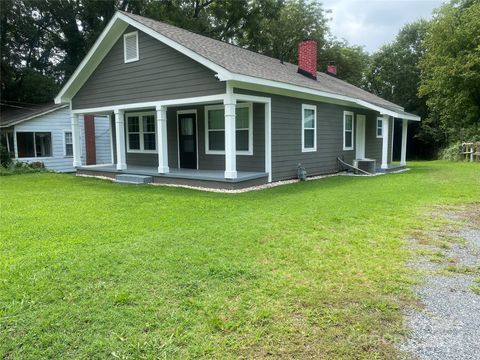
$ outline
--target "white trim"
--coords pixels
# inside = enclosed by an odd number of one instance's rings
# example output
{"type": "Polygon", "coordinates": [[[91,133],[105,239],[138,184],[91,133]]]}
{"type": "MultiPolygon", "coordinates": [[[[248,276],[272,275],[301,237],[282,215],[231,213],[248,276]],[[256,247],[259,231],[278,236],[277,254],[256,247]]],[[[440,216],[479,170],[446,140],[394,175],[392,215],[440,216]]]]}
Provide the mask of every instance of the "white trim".
{"type": "Polygon", "coordinates": [[[223,102],[226,94],[218,94],[216,95],[212,95],[197,97],[186,98],[167,100],[163,100],[147,102],[115,105],[100,107],[93,108],[89,108],[77,109],[71,111],[74,113],[96,113],[96,114],[109,112],[119,110],[125,111],[130,110],[134,110],[149,109],[164,106],[189,105],[208,103],[223,102]]]}
{"type": "Polygon", "coordinates": [[[376,125],[375,129],[376,133],[376,138],[383,138],[383,117],[377,117],[376,120],[376,125]],[[378,130],[380,129],[381,131],[381,135],[378,135],[378,130]],[[378,125],[380,121],[381,126],[379,127],[378,125]]]}
{"type": "Polygon", "coordinates": [[[272,159],[271,142],[272,144],[271,137],[271,98],[269,101],[264,103],[265,111],[265,172],[268,173],[268,182],[272,182],[272,159]]]}
{"type": "Polygon", "coordinates": [[[302,112],[301,116],[302,124],[302,131],[301,135],[302,143],[302,152],[316,152],[317,150],[317,106],[315,105],[306,104],[302,104],[302,112]],[[305,110],[313,110],[314,112],[314,127],[312,128],[305,129],[305,110]],[[313,128],[314,134],[314,143],[312,148],[305,148],[305,130],[312,130],[313,128]]]}
{"type": "Polygon", "coordinates": [[[63,147],[64,157],[69,158],[73,158],[73,133],[71,129],[69,130],[65,130],[64,128],[63,133],[63,147]],[[66,139],[66,133],[70,133],[72,138],[72,144],[71,142],[72,148],[72,155],[67,155],[66,150],[66,144],[67,146],[66,139]]]}
{"type": "Polygon", "coordinates": [[[391,135],[390,153],[390,163],[394,162],[393,161],[393,150],[394,136],[395,118],[392,118],[391,123],[392,121],[391,128],[392,126],[391,135]]]}
{"type": "Polygon", "coordinates": [[[264,107],[265,115],[264,113],[265,121],[265,172],[268,173],[268,182],[272,182],[272,168],[271,145],[271,98],[251,95],[241,94],[233,94],[238,103],[238,101],[248,101],[254,103],[263,103],[264,107]]]}
{"type": "Polygon", "coordinates": [[[113,135],[112,116],[109,114],[108,113],[107,117],[109,124],[110,139],[111,157],[111,163],[114,164],[115,162],[114,154],[115,148],[114,150],[113,135]]]}
{"type": "Polygon", "coordinates": [[[343,114],[343,150],[345,151],[349,151],[354,150],[354,130],[355,124],[354,113],[350,111],[344,111],[343,114]],[[352,121],[352,129],[350,130],[346,130],[346,117],[347,115],[351,115],[352,121]],[[346,146],[346,131],[352,132],[351,133],[351,146],[349,147],[346,146]]]}
{"type": "Polygon", "coordinates": [[[159,33],[124,14],[117,11],[93,46],[69,80],[61,90],[55,99],[55,103],[59,103],[70,100],[73,96],[88,78],[96,67],[129,25],[130,25],[149,35],[210,69],[215,72],[218,79],[222,81],[237,81],[279,88],[322,97],[350,102],[394,117],[416,121],[420,121],[420,117],[412,114],[403,114],[403,108],[398,107],[398,111],[387,109],[370,103],[366,101],[347,96],[312,89],[296,85],[244,75],[233,73],[184,46],[159,33]],[[71,94],[64,96],[70,89],[71,94]],[[77,86],[71,88],[75,82],[77,86]],[[84,67],[87,70],[82,74],[84,67]],[[97,52],[98,48],[102,50],[97,52]]]}
{"type": "Polygon", "coordinates": [[[53,151],[53,138],[52,131],[38,130],[16,130],[15,133],[15,141],[18,133],[32,133],[33,135],[33,150],[35,155],[32,157],[18,157],[18,145],[17,143],[17,148],[16,159],[49,159],[54,158],[53,151]],[[36,153],[36,143],[35,134],[37,133],[49,133],[50,135],[50,156],[37,156],[36,153]]]}
{"type": "MultiPolygon", "coordinates": [[[[158,153],[157,144],[158,129],[157,128],[155,111],[144,111],[140,112],[131,112],[125,113],[126,127],[126,137],[127,153],[145,153],[150,154],[148,153],[154,154],[158,153]],[[143,127],[143,116],[153,116],[155,129],[154,131],[155,137],[155,150],[144,150],[144,135],[145,133],[143,127]],[[129,117],[139,117],[139,143],[140,149],[130,149],[129,136],[130,132],[129,131],[129,117]]],[[[148,132],[146,133],[150,134],[153,132],[148,132]]]]}
{"type": "Polygon", "coordinates": [[[138,31],[131,31],[133,32],[126,33],[125,32],[123,36],[124,54],[124,63],[128,63],[138,61],[139,59],[139,48],[138,31]],[[127,59],[126,40],[128,38],[133,37],[134,35],[136,42],[136,57],[131,59],[127,59]]]}
{"type": "Polygon", "coordinates": [[[199,154],[198,133],[198,122],[197,109],[192,109],[190,110],[177,110],[176,121],[177,149],[177,153],[178,161],[177,159],[178,168],[181,168],[180,157],[180,152],[179,135],[180,131],[179,124],[179,119],[178,115],[185,114],[195,114],[196,137],[196,168],[199,169],[199,154]]]}
{"type": "MultiPolygon", "coordinates": [[[[224,110],[224,105],[211,105],[204,107],[205,115],[205,154],[210,155],[225,155],[225,150],[209,150],[209,131],[220,131],[225,132],[225,125],[223,130],[219,129],[215,129],[211,130],[208,127],[208,110],[224,110]]],[[[236,103],[236,109],[239,108],[248,107],[249,111],[249,129],[248,127],[249,135],[249,147],[248,151],[236,151],[236,155],[242,155],[249,156],[253,155],[253,105],[250,101],[245,103],[236,103]]],[[[237,130],[235,126],[235,131],[237,130]]]]}
{"type": "Polygon", "coordinates": [[[205,66],[213,71],[218,73],[219,77],[225,76],[229,74],[229,71],[186,47],[176,42],[152,29],[137,21],[127,15],[117,12],[114,17],[118,17],[119,19],[149,35],[183,54],[205,66]]]}
{"type": "MultiPolygon", "coordinates": [[[[397,111],[387,109],[383,107],[369,103],[369,102],[344,95],[340,95],[324,91],[317,90],[291,84],[244,75],[231,73],[231,78],[222,80],[232,80],[235,87],[239,86],[238,82],[250,84],[254,84],[257,86],[263,86],[281,89],[302,94],[308,94],[321,97],[325,99],[332,99],[356,104],[362,107],[377,111],[382,114],[386,114],[395,117],[415,121],[420,121],[421,117],[411,114],[404,114],[403,109],[399,105],[397,111]]],[[[298,97],[303,98],[303,95],[299,95],[298,97]]],[[[268,90],[264,90],[264,92],[271,92],[268,90]]]]}
{"type": "Polygon", "coordinates": [[[37,114],[31,115],[25,118],[23,118],[19,120],[14,121],[14,122],[3,125],[0,125],[0,128],[6,128],[17,125],[26,121],[28,121],[40,116],[45,115],[58,110],[68,107],[68,104],[64,104],[66,105],[56,107],[37,114]]]}
{"type": "Polygon", "coordinates": [[[63,102],[71,101],[72,98],[90,76],[123,33],[128,26],[128,24],[124,22],[118,21],[118,11],[112,18],[95,42],[92,47],[55,98],[55,103],[59,104],[63,102]],[[67,92],[71,92],[71,94],[67,94],[67,92]]]}
{"type": "Polygon", "coordinates": [[[382,129],[383,135],[387,135],[382,137],[382,158],[381,169],[388,169],[388,140],[389,120],[389,116],[387,115],[383,115],[383,127],[382,125],[383,131],[382,129]]]}
{"type": "Polygon", "coordinates": [[[16,133],[17,131],[15,125],[13,129],[14,137],[14,153],[15,159],[18,159],[18,146],[16,137],[16,133]]]}
{"type": "Polygon", "coordinates": [[[366,115],[362,114],[357,114],[356,117],[356,137],[355,135],[356,143],[356,159],[364,159],[365,157],[366,135],[366,115]]]}
{"type": "Polygon", "coordinates": [[[403,120],[402,125],[402,132],[401,151],[401,156],[400,165],[406,165],[406,158],[407,140],[408,122],[407,120],[403,120]]]}

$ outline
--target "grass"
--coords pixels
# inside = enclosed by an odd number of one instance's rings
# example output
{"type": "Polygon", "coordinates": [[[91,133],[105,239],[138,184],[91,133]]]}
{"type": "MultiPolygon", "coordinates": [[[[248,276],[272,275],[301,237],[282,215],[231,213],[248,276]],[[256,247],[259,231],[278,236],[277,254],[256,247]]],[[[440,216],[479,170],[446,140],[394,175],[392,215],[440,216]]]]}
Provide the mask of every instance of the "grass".
{"type": "Polygon", "coordinates": [[[412,254],[404,244],[410,233],[434,226],[434,221],[425,214],[436,205],[453,205],[480,201],[479,164],[439,162],[413,163],[411,172],[374,177],[337,177],[283,186],[262,191],[234,195],[201,192],[187,189],[122,185],[94,179],[47,173],[16,175],[0,178],[1,213],[0,237],[0,357],[30,359],[55,358],[351,358],[391,358],[399,355],[393,345],[404,332],[400,307],[414,300],[410,289],[415,276],[405,264],[412,254]]]}

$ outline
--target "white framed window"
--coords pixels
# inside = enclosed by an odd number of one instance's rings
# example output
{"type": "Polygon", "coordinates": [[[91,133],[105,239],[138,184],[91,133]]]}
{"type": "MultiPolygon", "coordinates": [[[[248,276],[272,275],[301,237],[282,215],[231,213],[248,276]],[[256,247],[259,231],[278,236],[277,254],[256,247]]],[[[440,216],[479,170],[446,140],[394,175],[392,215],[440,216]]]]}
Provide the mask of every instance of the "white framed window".
{"type": "Polygon", "coordinates": [[[125,33],[123,37],[124,43],[124,62],[127,63],[137,61],[139,60],[138,34],[138,31],[134,31],[126,34],[125,33]]]}
{"type": "Polygon", "coordinates": [[[353,150],[354,148],[354,133],[353,129],[354,123],[354,113],[349,111],[344,111],[343,120],[343,150],[353,150]]]}
{"type": "MultiPolygon", "coordinates": [[[[205,154],[225,154],[225,126],[224,105],[205,106],[205,154]]],[[[236,105],[236,155],[253,155],[253,110],[252,103],[240,103],[236,105]]]]}
{"type": "Polygon", "coordinates": [[[302,152],[311,152],[316,151],[317,147],[317,133],[316,129],[317,117],[317,107],[313,105],[302,104],[302,152]]]}
{"type": "Polygon", "coordinates": [[[52,155],[52,143],[51,132],[30,132],[16,131],[16,138],[18,153],[18,158],[28,158],[51,157],[52,155]]]}
{"type": "Polygon", "coordinates": [[[65,131],[64,134],[64,156],[67,157],[72,157],[73,155],[73,139],[72,132],[70,131],[65,131]]]}
{"type": "Polygon", "coordinates": [[[141,113],[126,113],[127,131],[127,151],[133,153],[157,153],[156,144],[156,121],[154,112],[143,112],[141,113]]]}
{"type": "Polygon", "coordinates": [[[376,121],[376,138],[382,138],[383,136],[383,119],[382,117],[378,117],[376,121]]]}

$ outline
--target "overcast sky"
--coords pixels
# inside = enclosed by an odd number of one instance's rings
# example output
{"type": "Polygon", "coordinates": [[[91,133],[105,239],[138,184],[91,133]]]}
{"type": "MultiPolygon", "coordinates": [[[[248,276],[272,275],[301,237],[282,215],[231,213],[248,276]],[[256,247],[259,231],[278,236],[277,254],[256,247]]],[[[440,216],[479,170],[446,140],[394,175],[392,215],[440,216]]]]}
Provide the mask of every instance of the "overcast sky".
{"type": "Polygon", "coordinates": [[[347,40],[350,44],[361,45],[365,45],[365,50],[371,53],[375,51],[382,45],[391,42],[395,37],[399,30],[406,24],[421,18],[430,19],[432,10],[440,6],[444,1],[440,0],[318,0],[323,4],[325,9],[331,9],[332,11],[328,16],[332,18],[330,25],[332,34],[338,38],[347,40]]]}

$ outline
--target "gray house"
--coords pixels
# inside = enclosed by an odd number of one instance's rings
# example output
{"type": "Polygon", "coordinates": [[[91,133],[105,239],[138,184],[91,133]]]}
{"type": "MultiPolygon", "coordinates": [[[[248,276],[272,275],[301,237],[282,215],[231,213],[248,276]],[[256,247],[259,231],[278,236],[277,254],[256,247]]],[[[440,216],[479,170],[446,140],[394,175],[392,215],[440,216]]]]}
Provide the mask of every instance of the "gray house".
{"type": "Polygon", "coordinates": [[[392,167],[393,121],[403,121],[401,166],[405,165],[407,122],[421,120],[418,116],[404,112],[403,108],[338,79],[330,74],[317,72],[316,43],[310,40],[299,44],[299,62],[297,66],[147,18],[119,11],[114,16],[80,65],[55,99],[56,104],[70,104],[73,139],[73,163],[79,174],[97,175],[126,180],[125,174],[148,176],[147,181],[224,188],[237,188],[297,177],[297,164],[302,163],[310,176],[338,171],[337,157],[349,163],[362,158],[375,160],[379,170],[387,171],[392,167]],[[115,146],[114,164],[107,166],[81,166],[78,117],[84,114],[110,116],[115,146]]]}

